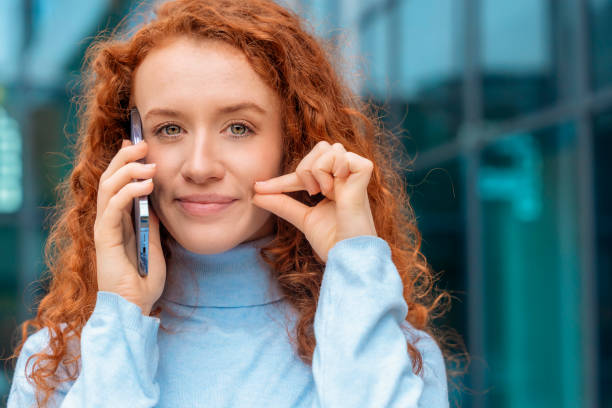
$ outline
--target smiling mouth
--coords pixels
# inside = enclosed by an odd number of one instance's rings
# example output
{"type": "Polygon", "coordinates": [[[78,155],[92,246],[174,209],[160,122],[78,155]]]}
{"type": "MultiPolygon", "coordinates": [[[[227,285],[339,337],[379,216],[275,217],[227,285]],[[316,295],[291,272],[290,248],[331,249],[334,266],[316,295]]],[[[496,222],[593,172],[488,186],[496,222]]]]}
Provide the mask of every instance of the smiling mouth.
{"type": "Polygon", "coordinates": [[[217,214],[221,212],[232,205],[232,204],[238,200],[234,199],[227,202],[193,202],[189,201],[177,200],[179,207],[181,207],[183,211],[190,215],[195,216],[203,216],[217,214]]]}

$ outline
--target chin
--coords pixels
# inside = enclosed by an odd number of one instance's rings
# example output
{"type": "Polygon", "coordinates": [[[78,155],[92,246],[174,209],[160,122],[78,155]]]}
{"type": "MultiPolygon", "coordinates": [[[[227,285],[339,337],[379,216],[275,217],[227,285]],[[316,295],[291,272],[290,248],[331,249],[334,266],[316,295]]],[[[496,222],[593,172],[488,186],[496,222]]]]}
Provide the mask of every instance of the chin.
{"type": "Polygon", "coordinates": [[[202,242],[196,242],[193,246],[188,244],[186,245],[182,245],[183,247],[191,252],[204,255],[204,254],[209,255],[221,253],[225,252],[235,247],[236,245],[229,244],[229,245],[222,242],[215,242],[210,245],[203,244],[202,242]]]}
{"type": "Polygon", "coordinates": [[[229,232],[221,233],[210,231],[202,231],[204,228],[190,228],[182,234],[172,234],[173,238],[183,247],[191,252],[199,254],[215,254],[224,252],[229,250],[241,243],[241,234],[236,234],[237,230],[230,234],[229,232]]]}
{"type": "Polygon", "coordinates": [[[184,224],[177,226],[181,233],[177,233],[177,231],[168,229],[173,238],[183,247],[191,252],[199,254],[215,254],[225,252],[239,245],[244,242],[251,241],[272,233],[272,217],[268,216],[263,222],[250,225],[245,228],[235,223],[231,225],[205,226],[194,224],[186,225],[184,224]]]}

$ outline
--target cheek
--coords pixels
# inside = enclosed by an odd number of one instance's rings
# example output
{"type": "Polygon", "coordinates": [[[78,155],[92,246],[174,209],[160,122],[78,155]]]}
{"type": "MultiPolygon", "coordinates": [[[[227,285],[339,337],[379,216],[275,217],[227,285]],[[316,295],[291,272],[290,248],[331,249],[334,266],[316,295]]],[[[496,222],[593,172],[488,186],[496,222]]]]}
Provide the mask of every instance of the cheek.
{"type": "Polygon", "coordinates": [[[169,157],[161,158],[161,155],[153,154],[149,153],[145,158],[145,163],[156,163],[156,167],[155,174],[153,178],[154,184],[153,196],[158,196],[161,192],[167,190],[168,184],[172,182],[172,174],[177,172],[173,169],[172,162],[169,157]]]}
{"type": "Polygon", "coordinates": [[[234,156],[235,168],[240,169],[241,178],[246,180],[253,181],[274,177],[279,175],[281,164],[282,155],[279,147],[272,148],[268,145],[253,149],[251,149],[247,152],[243,152],[234,156]]]}

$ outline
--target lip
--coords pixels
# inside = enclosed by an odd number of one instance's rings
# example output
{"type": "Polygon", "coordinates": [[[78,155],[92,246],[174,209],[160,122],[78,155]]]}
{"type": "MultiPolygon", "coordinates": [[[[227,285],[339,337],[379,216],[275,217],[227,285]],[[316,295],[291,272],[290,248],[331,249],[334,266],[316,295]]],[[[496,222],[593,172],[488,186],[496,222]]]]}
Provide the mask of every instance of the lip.
{"type": "Polygon", "coordinates": [[[221,212],[233,204],[237,199],[231,197],[218,194],[197,194],[193,195],[183,196],[177,199],[180,208],[181,208],[188,214],[194,216],[203,216],[216,214],[221,212]]]}

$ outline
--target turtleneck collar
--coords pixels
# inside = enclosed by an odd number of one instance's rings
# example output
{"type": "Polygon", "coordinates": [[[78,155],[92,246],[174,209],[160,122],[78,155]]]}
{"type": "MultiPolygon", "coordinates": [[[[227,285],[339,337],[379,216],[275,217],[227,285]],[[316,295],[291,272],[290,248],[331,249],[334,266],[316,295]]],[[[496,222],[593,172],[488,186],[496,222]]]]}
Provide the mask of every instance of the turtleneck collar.
{"type": "Polygon", "coordinates": [[[203,306],[216,307],[240,307],[262,305],[276,301],[284,297],[277,281],[273,276],[270,268],[259,255],[260,248],[272,240],[274,236],[270,235],[259,239],[241,244],[225,252],[211,255],[193,253],[183,247],[172,238],[169,243],[170,257],[167,261],[167,279],[162,298],[182,305],[199,307],[203,306]]]}

